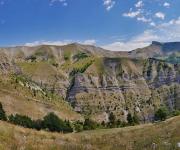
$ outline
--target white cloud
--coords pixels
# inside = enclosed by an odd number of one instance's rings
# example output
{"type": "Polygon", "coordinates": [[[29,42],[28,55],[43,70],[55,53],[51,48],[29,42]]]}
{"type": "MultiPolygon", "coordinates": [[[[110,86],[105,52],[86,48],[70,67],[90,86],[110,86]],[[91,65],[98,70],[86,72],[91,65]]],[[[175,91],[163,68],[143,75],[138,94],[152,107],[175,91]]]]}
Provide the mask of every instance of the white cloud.
{"type": "Polygon", "coordinates": [[[152,19],[145,16],[144,10],[140,9],[136,10],[137,11],[132,11],[132,9],[130,9],[128,13],[124,13],[123,15],[124,17],[135,18],[138,20],[136,21],[142,21],[140,22],[148,23],[152,22],[152,19]]]}
{"type": "Polygon", "coordinates": [[[151,43],[147,43],[141,42],[143,43],[137,42],[115,42],[110,44],[102,46],[101,46],[102,48],[113,51],[129,51],[139,48],[144,47],[149,45],[151,43]]]}
{"type": "Polygon", "coordinates": [[[158,26],[159,28],[173,26],[180,25],[180,17],[176,19],[173,19],[168,22],[163,23],[158,26]]]}
{"type": "Polygon", "coordinates": [[[143,16],[139,17],[137,17],[137,20],[140,21],[147,23],[147,22],[151,22],[151,19],[148,19],[143,16]]]}
{"type": "Polygon", "coordinates": [[[82,41],[80,41],[67,40],[61,41],[43,41],[45,40],[31,42],[23,44],[26,46],[30,46],[31,47],[41,45],[56,45],[60,46],[70,44],[76,42],[86,45],[95,45],[96,44],[96,40],[93,39],[82,41]]]}
{"type": "Polygon", "coordinates": [[[160,38],[151,30],[147,30],[143,32],[143,33],[131,38],[129,41],[124,42],[120,41],[114,42],[110,44],[105,45],[101,46],[105,49],[111,50],[114,51],[128,51],[133,50],[135,49],[144,47],[149,45],[152,41],[157,40],[160,38]]]}
{"type": "Polygon", "coordinates": [[[163,20],[165,19],[165,14],[161,12],[157,12],[155,15],[155,17],[163,20]]]}
{"type": "Polygon", "coordinates": [[[96,44],[96,40],[92,39],[90,40],[85,40],[84,42],[80,42],[83,44],[88,45],[95,45],[96,44]]]}
{"type": "Polygon", "coordinates": [[[180,41],[180,17],[176,18],[178,19],[173,19],[168,22],[164,23],[161,24],[156,27],[159,35],[161,35],[161,40],[164,41],[180,41]]]}
{"type": "Polygon", "coordinates": [[[144,3],[143,5],[143,1],[138,1],[135,5],[136,8],[140,8],[143,7],[144,3]]]}
{"type": "Polygon", "coordinates": [[[72,41],[71,40],[59,41],[45,41],[41,40],[43,41],[36,41],[28,43],[23,44],[26,46],[30,46],[33,47],[31,46],[45,45],[66,45],[72,43],[72,41]]]}
{"type": "Polygon", "coordinates": [[[114,6],[115,5],[115,1],[113,0],[103,0],[103,4],[106,8],[107,11],[111,10],[114,6]]]}
{"type": "Polygon", "coordinates": [[[50,0],[50,4],[48,5],[52,6],[56,3],[60,3],[64,6],[67,6],[68,5],[67,0],[50,0]]]}
{"type": "Polygon", "coordinates": [[[124,42],[120,41],[118,41],[108,44],[102,46],[103,48],[115,51],[129,51],[137,48],[141,48],[147,46],[153,41],[167,42],[180,41],[180,16],[179,18],[170,20],[169,22],[163,23],[159,25],[157,25],[153,22],[150,23],[154,28],[150,30],[146,30],[142,33],[133,37],[129,40],[124,42]]]}
{"type": "Polygon", "coordinates": [[[153,27],[156,27],[156,23],[152,21],[152,23],[151,21],[149,25],[153,27]]]}
{"type": "Polygon", "coordinates": [[[140,15],[141,14],[141,10],[140,9],[136,11],[134,11],[130,10],[128,13],[124,13],[123,16],[125,17],[134,18],[140,15]]]}
{"type": "Polygon", "coordinates": [[[170,7],[170,3],[166,2],[163,4],[164,7],[169,8],[170,7]]]}

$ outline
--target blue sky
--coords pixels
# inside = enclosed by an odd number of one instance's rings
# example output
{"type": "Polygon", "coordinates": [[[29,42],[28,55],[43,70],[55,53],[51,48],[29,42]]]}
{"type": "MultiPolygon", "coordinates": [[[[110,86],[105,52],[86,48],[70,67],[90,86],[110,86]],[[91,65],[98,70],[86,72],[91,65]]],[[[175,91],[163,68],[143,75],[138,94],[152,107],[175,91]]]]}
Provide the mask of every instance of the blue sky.
{"type": "Polygon", "coordinates": [[[111,50],[131,50],[140,47],[144,47],[154,40],[163,42],[168,41],[180,41],[180,0],[0,0],[0,46],[26,45],[31,46],[42,44],[52,44],[61,45],[73,42],[78,42],[84,44],[93,44],[111,50]]]}

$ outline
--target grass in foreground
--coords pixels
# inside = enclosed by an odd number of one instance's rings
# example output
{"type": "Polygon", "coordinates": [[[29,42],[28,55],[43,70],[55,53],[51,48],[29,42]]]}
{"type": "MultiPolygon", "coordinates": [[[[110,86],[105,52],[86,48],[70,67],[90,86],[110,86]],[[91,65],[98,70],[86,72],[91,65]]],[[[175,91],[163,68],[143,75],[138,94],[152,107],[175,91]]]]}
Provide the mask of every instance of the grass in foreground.
{"type": "Polygon", "coordinates": [[[75,150],[93,150],[97,149],[108,150],[131,150],[129,149],[138,150],[144,149],[148,150],[152,150],[154,146],[156,150],[178,150],[177,143],[180,142],[180,117],[175,117],[166,121],[153,124],[149,124],[123,128],[113,129],[103,129],[99,130],[89,131],[78,133],[65,134],[51,133],[43,131],[37,131],[29,129],[26,129],[16,126],[4,122],[0,122],[0,149],[24,149],[31,150],[29,149],[36,150],[75,150]]]}

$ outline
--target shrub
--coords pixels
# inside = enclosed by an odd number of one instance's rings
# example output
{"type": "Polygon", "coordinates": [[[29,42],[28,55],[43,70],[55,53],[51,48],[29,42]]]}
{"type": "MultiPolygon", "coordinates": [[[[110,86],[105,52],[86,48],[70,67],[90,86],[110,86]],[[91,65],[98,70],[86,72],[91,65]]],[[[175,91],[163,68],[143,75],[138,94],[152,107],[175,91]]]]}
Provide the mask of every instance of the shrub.
{"type": "Polygon", "coordinates": [[[42,120],[38,119],[38,120],[33,121],[33,128],[37,130],[41,130],[42,128],[42,120]]]}
{"type": "Polygon", "coordinates": [[[134,121],[132,116],[130,112],[129,114],[128,112],[127,119],[129,125],[134,125],[134,121]]]}
{"type": "Polygon", "coordinates": [[[76,58],[78,60],[83,59],[88,57],[88,55],[87,54],[83,52],[80,52],[73,57],[76,58]]]}
{"type": "Polygon", "coordinates": [[[160,107],[155,113],[155,120],[162,120],[160,121],[165,120],[166,120],[167,117],[169,113],[167,108],[164,106],[165,107],[160,107]]]}
{"type": "Polygon", "coordinates": [[[135,112],[133,116],[132,117],[131,113],[128,113],[127,117],[128,125],[134,125],[139,124],[139,119],[136,113],[135,112]]]}
{"type": "Polygon", "coordinates": [[[79,132],[83,131],[83,123],[79,121],[77,121],[73,124],[74,126],[74,128],[76,132],[79,132]]]}
{"type": "Polygon", "coordinates": [[[97,128],[98,126],[98,124],[97,123],[93,121],[88,118],[86,119],[85,120],[83,128],[85,130],[93,130],[97,128]]]}
{"type": "Polygon", "coordinates": [[[0,104],[0,120],[2,120],[6,121],[7,119],[6,114],[1,103],[0,104]]]}
{"type": "Polygon", "coordinates": [[[126,122],[119,120],[117,120],[116,124],[116,128],[117,127],[119,128],[124,127],[128,125],[126,122]]]}
{"type": "Polygon", "coordinates": [[[110,127],[111,128],[116,126],[116,119],[115,115],[111,112],[109,115],[109,120],[108,127],[110,127]]]}
{"type": "Polygon", "coordinates": [[[29,128],[33,128],[33,121],[31,120],[32,119],[26,116],[24,116],[17,114],[15,115],[10,115],[9,118],[9,122],[10,122],[14,124],[29,128]]]}
{"type": "Polygon", "coordinates": [[[72,132],[73,130],[71,127],[69,122],[67,121],[63,122],[65,121],[62,120],[57,116],[53,113],[50,113],[44,117],[42,122],[42,126],[44,129],[48,129],[49,131],[56,132],[54,131],[61,132],[72,132]]]}
{"type": "Polygon", "coordinates": [[[180,110],[174,110],[172,113],[173,116],[179,116],[180,114],[180,110]]]}
{"type": "Polygon", "coordinates": [[[133,117],[134,124],[139,124],[139,119],[136,113],[135,113],[133,117]]]}

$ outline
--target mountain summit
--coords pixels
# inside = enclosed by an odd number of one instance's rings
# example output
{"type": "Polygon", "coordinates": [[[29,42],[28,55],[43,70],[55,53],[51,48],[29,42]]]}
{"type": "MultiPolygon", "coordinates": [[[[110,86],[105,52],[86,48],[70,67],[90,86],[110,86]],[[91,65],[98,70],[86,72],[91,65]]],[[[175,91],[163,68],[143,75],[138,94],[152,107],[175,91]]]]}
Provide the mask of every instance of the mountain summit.
{"type": "Polygon", "coordinates": [[[173,55],[178,55],[179,57],[180,51],[180,42],[174,42],[160,43],[162,42],[153,41],[152,44],[144,48],[139,48],[130,52],[129,51],[130,57],[137,57],[135,58],[139,57],[144,58],[163,57],[167,57],[173,55]]]}

